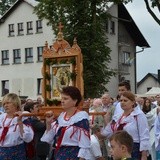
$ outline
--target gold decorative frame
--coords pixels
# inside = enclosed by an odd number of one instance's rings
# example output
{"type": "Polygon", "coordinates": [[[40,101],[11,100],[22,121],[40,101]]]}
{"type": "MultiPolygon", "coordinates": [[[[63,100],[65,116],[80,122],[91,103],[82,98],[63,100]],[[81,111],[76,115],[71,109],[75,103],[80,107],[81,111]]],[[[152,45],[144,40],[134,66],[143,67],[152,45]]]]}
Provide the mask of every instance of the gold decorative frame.
{"type": "MultiPolygon", "coordinates": [[[[83,70],[82,55],[81,50],[77,44],[76,38],[75,40],[74,38],[74,43],[72,47],[69,45],[69,43],[62,38],[58,38],[56,42],[55,41],[51,47],[49,47],[47,42],[46,42],[43,53],[43,62],[42,73],[43,77],[42,88],[42,95],[44,99],[45,105],[46,106],[50,106],[59,105],[60,99],[60,91],[62,87],[69,85],[76,86],[81,92],[82,96],[84,95],[83,80],[83,70]],[[62,79],[68,78],[68,80],[64,80],[66,81],[61,84],[59,78],[60,80],[60,72],[62,73],[63,77],[62,79]],[[56,83],[56,78],[58,81],[58,86],[56,83]]],[[[62,36],[62,32],[58,35],[62,36]]]]}

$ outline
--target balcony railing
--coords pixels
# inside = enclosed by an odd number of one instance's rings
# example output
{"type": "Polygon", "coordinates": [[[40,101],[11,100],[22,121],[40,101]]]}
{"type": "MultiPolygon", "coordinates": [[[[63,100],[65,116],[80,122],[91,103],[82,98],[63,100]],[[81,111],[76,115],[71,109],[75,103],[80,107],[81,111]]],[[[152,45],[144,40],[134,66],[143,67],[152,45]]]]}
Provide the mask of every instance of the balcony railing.
{"type": "Polygon", "coordinates": [[[119,74],[124,75],[128,75],[129,73],[130,75],[129,70],[130,65],[129,64],[119,63],[118,68],[118,70],[119,74]]]}
{"type": "Polygon", "coordinates": [[[118,44],[120,45],[124,45],[129,46],[129,38],[125,35],[119,35],[118,38],[118,44]]]}

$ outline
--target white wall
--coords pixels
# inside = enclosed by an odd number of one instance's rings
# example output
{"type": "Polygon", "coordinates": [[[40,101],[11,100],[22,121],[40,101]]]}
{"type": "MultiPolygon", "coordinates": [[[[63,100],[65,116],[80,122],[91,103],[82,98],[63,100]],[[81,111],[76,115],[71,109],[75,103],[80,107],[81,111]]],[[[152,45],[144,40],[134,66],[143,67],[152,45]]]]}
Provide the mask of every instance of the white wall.
{"type": "MultiPolygon", "coordinates": [[[[107,36],[109,41],[108,46],[110,47],[111,51],[111,63],[109,64],[109,68],[114,69],[118,69],[118,19],[114,18],[111,19],[115,22],[115,34],[110,34],[110,29],[109,31],[106,36],[107,36]]],[[[113,76],[110,80],[110,81],[107,85],[108,90],[111,96],[116,97],[116,96],[118,92],[118,76],[114,77],[113,76]]],[[[112,16],[117,17],[118,17],[118,7],[116,5],[112,5],[112,6],[108,11],[112,16]]]]}
{"type": "Polygon", "coordinates": [[[138,86],[137,91],[138,94],[143,94],[147,92],[148,91],[147,88],[158,87],[160,87],[159,83],[152,77],[148,77],[145,81],[138,86]]]}
{"type": "MultiPolygon", "coordinates": [[[[136,51],[136,47],[134,43],[132,38],[131,38],[129,34],[125,28],[125,27],[121,22],[120,20],[118,23],[118,19],[114,18],[112,19],[115,23],[115,34],[107,34],[109,41],[109,47],[110,47],[112,51],[111,52],[111,60],[112,58],[110,65],[109,63],[109,67],[116,70],[116,71],[118,70],[118,66],[119,58],[124,50],[131,53],[131,57],[134,57],[136,51]],[[127,45],[124,45],[120,46],[118,40],[119,35],[125,35],[125,37],[127,40],[127,45]]],[[[116,97],[118,93],[119,75],[118,71],[115,77],[112,77],[110,81],[107,85],[109,92],[112,97],[116,97]]],[[[125,77],[125,79],[130,81],[131,87],[131,89],[134,93],[135,91],[135,65],[133,62],[131,66],[129,66],[129,74],[127,75],[121,75],[125,77]]],[[[118,9],[116,5],[113,5],[109,10],[109,12],[112,16],[117,17],[118,17],[118,9]]]]}
{"type": "MultiPolygon", "coordinates": [[[[11,14],[9,16],[5,21],[5,22],[0,25],[0,51],[3,50],[9,50],[9,61],[10,65],[1,65],[0,67],[0,71],[1,75],[0,78],[0,82],[3,80],[9,80],[9,86],[10,92],[14,92],[18,94],[20,89],[20,95],[29,97],[35,99],[37,98],[37,78],[42,78],[41,72],[42,62],[37,62],[37,47],[43,46],[45,45],[45,41],[49,41],[48,42],[50,46],[55,38],[55,37],[51,28],[51,27],[46,25],[47,21],[43,20],[43,33],[36,34],[36,20],[38,20],[38,17],[34,14],[33,13],[33,7],[24,1],[23,3],[21,3],[19,7],[11,14]],[[25,59],[25,48],[29,48],[27,47],[33,47],[33,63],[24,63],[25,59]],[[13,49],[21,49],[21,64],[13,64],[13,49]],[[29,21],[33,21],[33,34],[31,35],[27,35],[26,32],[26,22],[28,22],[29,21]],[[17,36],[17,23],[23,23],[24,25],[24,35],[22,36],[17,36]],[[13,37],[8,37],[8,24],[14,24],[15,28],[15,36],[13,37]]],[[[1,87],[0,86],[0,91],[1,91],[1,87]]]]}

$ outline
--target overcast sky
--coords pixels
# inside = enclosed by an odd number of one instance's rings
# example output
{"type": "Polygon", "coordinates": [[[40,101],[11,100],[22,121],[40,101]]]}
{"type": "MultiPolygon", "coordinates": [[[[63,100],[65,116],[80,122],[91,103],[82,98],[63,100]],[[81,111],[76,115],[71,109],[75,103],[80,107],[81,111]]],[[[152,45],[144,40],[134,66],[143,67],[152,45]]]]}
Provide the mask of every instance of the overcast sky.
{"type": "MultiPolygon", "coordinates": [[[[133,2],[126,5],[126,7],[128,11],[137,25],[143,35],[151,47],[144,50],[144,52],[138,53],[137,56],[137,81],[141,80],[143,77],[149,73],[153,73],[157,74],[158,73],[158,69],[160,69],[160,26],[156,23],[148,12],[145,6],[144,0],[133,0],[133,2]]],[[[157,14],[160,18],[160,14],[158,11],[157,14]]],[[[137,50],[141,50],[141,48],[137,48],[137,50]]]]}

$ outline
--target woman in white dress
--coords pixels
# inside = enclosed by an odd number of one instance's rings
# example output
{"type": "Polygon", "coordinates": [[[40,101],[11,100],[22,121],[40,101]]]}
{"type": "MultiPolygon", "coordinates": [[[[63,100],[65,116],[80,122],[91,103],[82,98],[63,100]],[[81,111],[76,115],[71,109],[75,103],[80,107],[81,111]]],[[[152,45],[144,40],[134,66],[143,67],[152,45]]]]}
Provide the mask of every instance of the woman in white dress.
{"type": "Polygon", "coordinates": [[[53,145],[53,154],[51,160],[63,160],[61,159],[68,160],[66,159],[79,160],[84,159],[89,160],[90,158],[90,142],[89,121],[89,117],[88,113],[84,111],[79,111],[78,106],[82,98],[79,89],[75,87],[71,86],[67,86],[67,87],[62,88],[61,97],[61,103],[64,110],[55,121],[53,111],[48,111],[46,114],[46,130],[44,134],[41,139],[41,141],[43,141],[53,145]]]}
{"type": "Polygon", "coordinates": [[[14,93],[7,93],[9,94],[5,95],[2,101],[2,104],[5,110],[5,113],[2,113],[0,116],[0,160],[6,160],[4,159],[11,160],[26,160],[26,153],[25,146],[25,142],[30,142],[33,138],[34,134],[32,128],[28,125],[23,124],[25,123],[25,119],[22,117],[21,106],[21,102],[19,97],[14,93]]]}
{"type": "Polygon", "coordinates": [[[121,95],[120,100],[121,106],[124,111],[124,113],[120,115],[117,121],[113,121],[107,124],[105,128],[101,130],[103,135],[108,137],[109,138],[112,134],[118,130],[124,130],[128,132],[132,137],[134,142],[133,152],[132,153],[132,157],[138,160],[147,160],[147,151],[150,150],[149,134],[149,130],[147,120],[143,112],[137,107],[136,108],[135,95],[129,91],[126,91],[121,95]]]}

